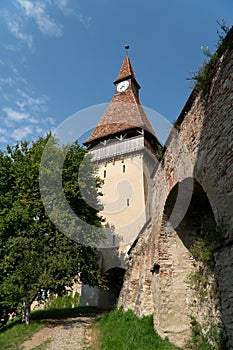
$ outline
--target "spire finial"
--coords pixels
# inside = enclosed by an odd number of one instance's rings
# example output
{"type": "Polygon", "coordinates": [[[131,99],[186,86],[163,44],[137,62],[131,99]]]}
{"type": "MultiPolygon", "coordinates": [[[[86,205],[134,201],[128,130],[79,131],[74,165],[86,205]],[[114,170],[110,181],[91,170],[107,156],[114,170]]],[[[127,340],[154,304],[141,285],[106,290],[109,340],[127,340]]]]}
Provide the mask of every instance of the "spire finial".
{"type": "Polygon", "coordinates": [[[126,53],[127,58],[128,56],[128,51],[130,46],[127,44],[125,45],[126,53]]]}

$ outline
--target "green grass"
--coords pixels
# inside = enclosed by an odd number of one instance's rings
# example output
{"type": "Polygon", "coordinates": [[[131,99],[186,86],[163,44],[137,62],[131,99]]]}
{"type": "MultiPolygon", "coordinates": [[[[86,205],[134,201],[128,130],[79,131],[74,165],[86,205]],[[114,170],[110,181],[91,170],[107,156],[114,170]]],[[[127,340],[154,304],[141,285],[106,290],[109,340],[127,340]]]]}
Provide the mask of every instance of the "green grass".
{"type": "Polygon", "coordinates": [[[2,329],[1,328],[0,339],[0,349],[3,350],[18,350],[22,348],[21,346],[24,341],[28,339],[36,332],[43,327],[46,322],[45,320],[35,320],[37,321],[32,320],[28,326],[24,324],[22,324],[19,318],[17,318],[12,321],[9,321],[6,326],[2,329]]]}
{"type": "MultiPolygon", "coordinates": [[[[105,314],[99,318],[94,327],[98,328],[98,347],[93,347],[97,350],[172,350],[179,349],[166,340],[162,340],[154,330],[152,316],[150,316],[139,319],[134,315],[132,311],[123,312],[120,310],[115,310],[115,311],[105,314]]],[[[31,320],[29,326],[23,325],[18,317],[11,321],[10,321],[1,329],[0,336],[0,350],[21,350],[23,342],[31,337],[38,330],[51,320],[58,319],[65,319],[71,317],[94,315],[100,312],[97,308],[85,307],[77,307],[79,308],[63,309],[41,310],[33,312],[31,315],[31,320]]],[[[32,349],[35,350],[45,350],[48,343],[47,341],[32,349]]]]}
{"type": "Polygon", "coordinates": [[[153,320],[152,316],[144,317],[140,319],[135,316],[132,311],[122,312],[122,310],[116,310],[103,316],[98,322],[100,329],[100,350],[156,350],[166,350],[179,349],[171,344],[167,339],[163,340],[154,330],[153,325],[153,320]]]}
{"type": "MultiPolygon", "coordinates": [[[[96,308],[86,307],[71,308],[73,309],[67,308],[60,309],[42,310],[36,311],[31,313],[31,319],[29,325],[22,324],[20,319],[21,318],[17,317],[7,323],[4,327],[0,328],[0,350],[21,350],[24,341],[31,338],[33,334],[47,324],[50,320],[59,319],[65,319],[70,317],[74,317],[86,315],[90,315],[94,314],[99,311],[96,308]]],[[[46,349],[45,344],[42,344],[34,349],[38,350],[42,350],[46,349]]]]}

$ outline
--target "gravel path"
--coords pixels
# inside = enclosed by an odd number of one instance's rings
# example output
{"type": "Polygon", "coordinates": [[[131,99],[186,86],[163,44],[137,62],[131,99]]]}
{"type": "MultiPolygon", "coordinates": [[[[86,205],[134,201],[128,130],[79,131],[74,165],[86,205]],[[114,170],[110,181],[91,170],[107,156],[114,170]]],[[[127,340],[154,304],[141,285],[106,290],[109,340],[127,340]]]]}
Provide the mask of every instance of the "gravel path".
{"type": "Polygon", "coordinates": [[[90,344],[91,338],[91,332],[90,328],[97,315],[82,315],[84,316],[79,316],[61,320],[54,320],[46,326],[36,333],[33,336],[30,340],[24,342],[23,346],[23,350],[32,350],[37,346],[49,340],[50,342],[45,350],[84,350],[90,344]]]}
{"type": "Polygon", "coordinates": [[[86,336],[87,330],[90,326],[93,321],[93,317],[77,317],[75,318],[71,318],[67,320],[64,320],[62,327],[58,331],[55,335],[52,341],[48,346],[46,350],[75,350],[84,349],[88,344],[88,340],[86,336]]]}

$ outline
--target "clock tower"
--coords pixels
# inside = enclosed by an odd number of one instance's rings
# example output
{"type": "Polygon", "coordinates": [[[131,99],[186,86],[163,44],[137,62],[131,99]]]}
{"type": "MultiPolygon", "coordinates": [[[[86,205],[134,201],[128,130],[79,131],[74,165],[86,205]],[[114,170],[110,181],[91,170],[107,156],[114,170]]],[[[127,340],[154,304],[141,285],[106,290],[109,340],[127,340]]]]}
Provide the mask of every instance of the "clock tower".
{"type": "Polygon", "coordinates": [[[119,93],[126,91],[127,89],[131,89],[137,97],[138,99],[139,95],[139,92],[140,86],[137,81],[131,65],[131,63],[128,56],[128,50],[129,46],[127,44],[126,47],[126,55],[124,60],[119,74],[117,78],[114,82],[114,83],[116,87],[116,94],[119,93]]]}
{"type": "MultiPolygon", "coordinates": [[[[112,272],[111,281],[114,281],[119,270],[124,271],[128,251],[144,226],[150,218],[150,186],[150,176],[155,164],[157,151],[161,146],[140,102],[139,93],[140,86],[137,81],[128,55],[128,45],[118,77],[114,80],[115,90],[114,95],[97,125],[90,136],[84,143],[88,150],[92,155],[93,162],[97,164],[99,171],[99,177],[104,180],[101,199],[104,209],[100,214],[106,219],[106,225],[111,228],[111,234],[105,247],[100,250],[102,254],[102,267],[104,272],[112,272]]],[[[118,292],[111,286],[108,299],[117,297],[118,292]]],[[[115,284],[119,285],[119,281],[115,284]]]]}

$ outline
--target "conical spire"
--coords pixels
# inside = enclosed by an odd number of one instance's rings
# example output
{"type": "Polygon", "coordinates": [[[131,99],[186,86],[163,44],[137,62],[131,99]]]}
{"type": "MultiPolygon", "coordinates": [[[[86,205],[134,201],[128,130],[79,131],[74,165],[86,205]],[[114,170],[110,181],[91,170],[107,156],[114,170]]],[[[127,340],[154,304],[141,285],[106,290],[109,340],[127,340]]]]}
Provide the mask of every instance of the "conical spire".
{"type": "Polygon", "coordinates": [[[119,82],[120,81],[125,79],[132,78],[136,81],[136,78],[130,61],[129,57],[126,55],[123,61],[119,74],[117,78],[114,82],[115,83],[119,82]]]}
{"type": "Polygon", "coordinates": [[[93,142],[93,141],[102,139],[106,137],[110,137],[115,134],[126,131],[130,129],[141,128],[147,130],[153,137],[157,139],[156,135],[145,113],[138,97],[138,95],[132,87],[133,83],[138,90],[140,87],[136,80],[136,79],[130,60],[127,54],[125,55],[119,74],[117,78],[114,82],[114,84],[118,84],[121,80],[131,80],[131,87],[126,90],[126,91],[118,93],[116,92],[96,127],[88,139],[84,142],[85,146],[93,142]]]}

